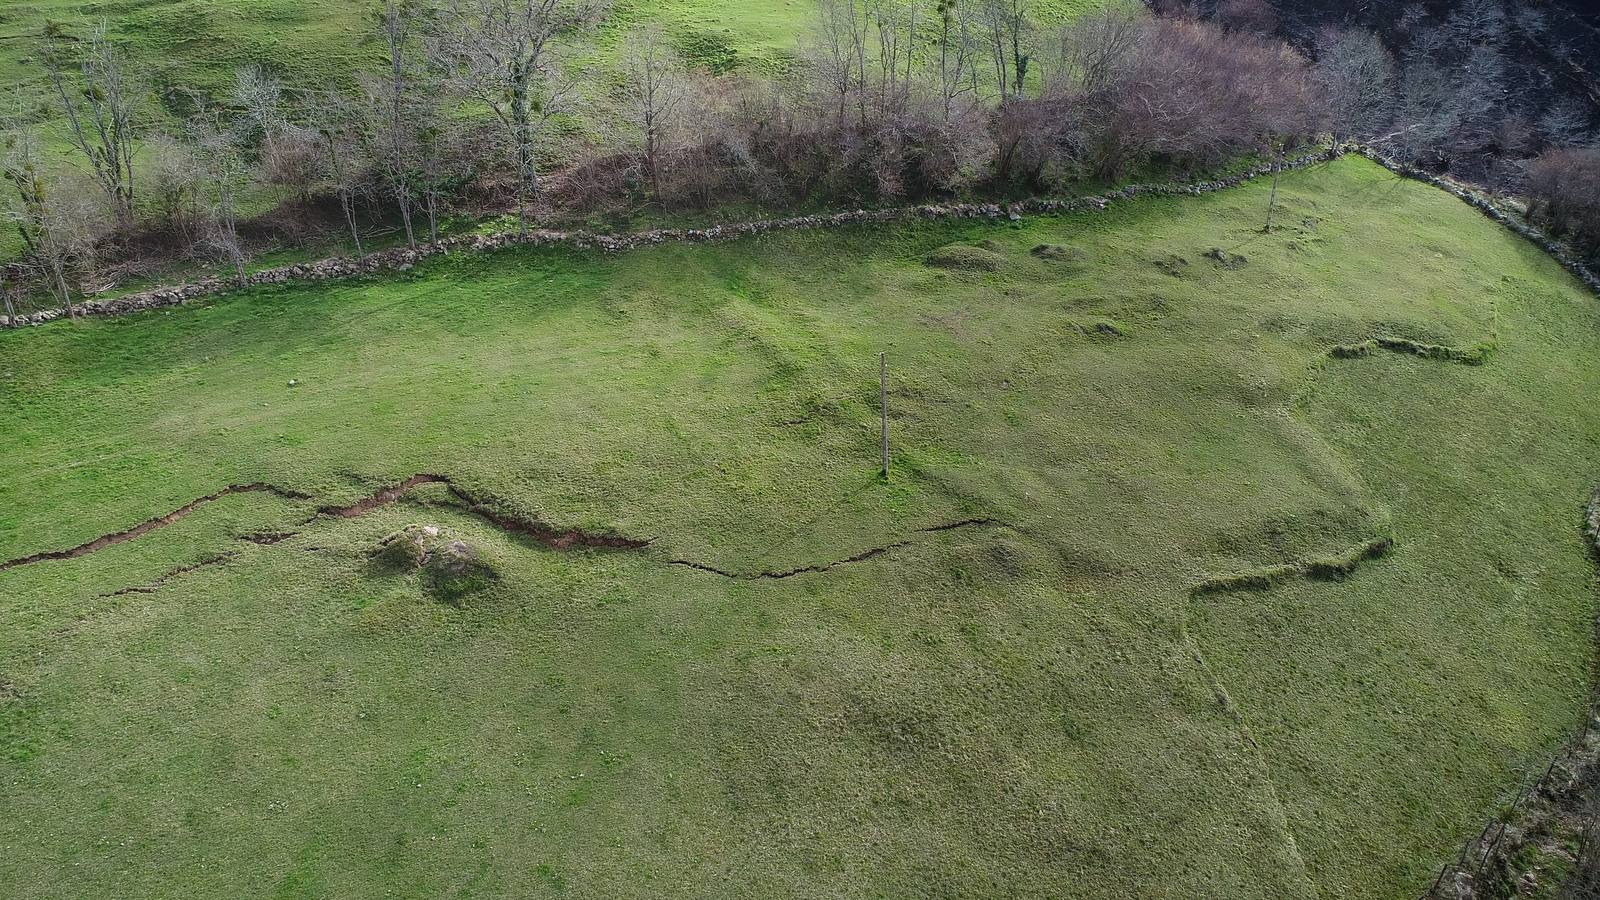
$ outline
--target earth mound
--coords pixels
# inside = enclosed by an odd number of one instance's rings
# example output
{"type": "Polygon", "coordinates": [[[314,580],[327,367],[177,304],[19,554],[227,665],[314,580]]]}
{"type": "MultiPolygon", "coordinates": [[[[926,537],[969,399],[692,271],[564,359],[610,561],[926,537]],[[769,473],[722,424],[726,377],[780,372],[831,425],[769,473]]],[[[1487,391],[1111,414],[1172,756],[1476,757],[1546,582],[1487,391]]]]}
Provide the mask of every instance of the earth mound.
{"type": "Polygon", "coordinates": [[[480,559],[478,552],[468,543],[453,536],[437,525],[410,525],[380,542],[374,561],[379,567],[393,573],[419,573],[423,588],[436,599],[457,605],[466,597],[486,587],[495,577],[494,571],[480,559]]]}
{"type": "Polygon", "coordinates": [[[992,272],[1000,270],[1005,258],[993,250],[978,246],[952,244],[940,248],[928,256],[926,262],[928,266],[957,271],[992,272]]]}

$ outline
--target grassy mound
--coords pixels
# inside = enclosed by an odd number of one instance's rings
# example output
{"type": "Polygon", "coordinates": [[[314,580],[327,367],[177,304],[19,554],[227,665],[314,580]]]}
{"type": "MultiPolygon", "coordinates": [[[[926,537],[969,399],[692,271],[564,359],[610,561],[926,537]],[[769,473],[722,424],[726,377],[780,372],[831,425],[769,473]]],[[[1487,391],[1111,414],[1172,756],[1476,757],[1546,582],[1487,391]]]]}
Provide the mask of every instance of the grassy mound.
{"type": "Polygon", "coordinates": [[[458,604],[468,596],[484,589],[495,579],[495,572],[480,559],[478,551],[465,541],[434,525],[411,525],[383,539],[372,559],[379,572],[418,574],[424,590],[431,596],[443,602],[458,604]]]}
{"type": "Polygon", "coordinates": [[[976,272],[995,272],[1001,269],[1005,261],[1004,257],[989,247],[952,244],[938,249],[929,255],[926,261],[929,266],[950,270],[976,272]]]}
{"type": "Polygon", "coordinates": [[[1600,474],[1600,307],[1545,257],[1449,197],[1350,158],[1280,180],[1281,221],[1302,224],[1259,234],[1269,185],[1059,218],[796,233],[606,256],[547,250],[439,260],[398,279],[252,291],[198,307],[0,334],[0,459],[0,560],[78,545],[239,483],[294,489],[229,495],[135,541],[0,572],[0,786],[0,892],[12,896],[372,896],[399,884],[414,895],[968,895],[1306,898],[1415,896],[1584,714],[1592,653],[1595,566],[1577,517],[1600,474]],[[413,578],[373,572],[370,551],[410,522],[417,505],[496,570],[465,604],[434,603],[413,578]],[[628,550],[558,549],[428,494],[350,519],[323,515],[418,472],[436,473],[509,515],[653,541],[628,550]],[[929,269],[930,254],[990,240],[1007,264],[971,279],[929,269]],[[1378,334],[1443,348],[1496,347],[1476,365],[1406,349],[1329,358],[1378,334]],[[878,478],[878,353],[889,356],[892,475],[878,478]],[[1193,590],[1229,573],[1276,573],[1257,589],[1193,590]],[[1048,243],[1083,250],[1081,268],[1029,254],[1048,243]],[[1214,245],[1250,259],[1237,269],[1201,258],[1214,245]],[[1192,259],[1176,279],[1150,261],[1192,259]],[[798,572],[780,580],[718,573],[798,572]],[[1122,336],[1086,337],[1102,321],[1122,336]]]}

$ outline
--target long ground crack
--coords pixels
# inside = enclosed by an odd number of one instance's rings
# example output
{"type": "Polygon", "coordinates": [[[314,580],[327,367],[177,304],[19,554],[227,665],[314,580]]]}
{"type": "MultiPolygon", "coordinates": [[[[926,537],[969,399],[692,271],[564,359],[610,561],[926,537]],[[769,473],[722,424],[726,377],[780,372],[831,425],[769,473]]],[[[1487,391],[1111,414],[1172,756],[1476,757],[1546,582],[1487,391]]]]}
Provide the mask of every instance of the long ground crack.
{"type": "Polygon", "coordinates": [[[450,494],[464,504],[466,510],[505,531],[530,537],[556,550],[588,549],[631,550],[646,548],[654,539],[635,539],[613,534],[589,532],[578,528],[560,529],[536,520],[521,518],[494,509],[452,483],[445,481],[450,494]]]}
{"type": "Polygon", "coordinates": [[[99,595],[102,599],[133,594],[148,594],[155,593],[168,582],[199,570],[224,563],[232,559],[236,554],[232,552],[226,552],[198,562],[173,569],[165,573],[146,585],[129,587],[99,595]]]}
{"type": "MultiPolygon", "coordinates": [[[[497,509],[453,482],[448,476],[429,473],[420,473],[395,485],[382,488],[370,496],[347,506],[323,506],[304,525],[328,517],[351,519],[357,518],[398,500],[413,490],[429,484],[441,484],[466,511],[506,532],[526,536],[556,550],[593,549],[628,550],[644,548],[652,543],[654,539],[636,539],[604,532],[593,532],[578,528],[559,528],[538,520],[518,516],[497,509]]],[[[272,535],[276,542],[285,536],[272,535]]]]}
{"type": "MultiPolygon", "coordinates": [[[[430,484],[442,484],[467,511],[505,531],[530,537],[554,549],[639,549],[649,545],[651,540],[638,540],[612,534],[591,532],[575,528],[564,529],[495,509],[442,475],[421,473],[394,485],[381,488],[369,496],[347,506],[322,506],[301,524],[302,528],[324,518],[355,519],[394,502],[419,487],[430,484]]],[[[0,563],[0,572],[46,561],[76,559],[117,544],[129,541],[174,524],[208,504],[234,494],[265,493],[292,500],[312,500],[309,495],[265,483],[258,482],[231,486],[191,501],[167,514],[150,519],[131,528],[106,534],[70,549],[41,552],[0,563]]],[[[274,545],[297,535],[301,531],[280,531],[242,535],[239,539],[262,545],[274,545]]],[[[224,556],[170,572],[158,579],[157,585],[194,569],[224,561],[232,555],[224,556]]],[[[135,587],[125,592],[139,592],[135,587]]]]}
{"type": "Polygon", "coordinates": [[[265,492],[287,499],[300,500],[311,499],[305,495],[264,483],[253,483],[230,486],[220,491],[196,499],[162,516],[150,519],[126,530],[106,534],[78,546],[65,550],[47,551],[0,563],[0,572],[44,561],[75,559],[114,545],[126,542],[178,522],[203,506],[234,494],[265,492]]]}
{"type": "MultiPolygon", "coordinates": [[[[462,509],[505,532],[525,536],[555,550],[641,550],[651,545],[655,539],[638,539],[610,533],[556,527],[540,521],[505,512],[439,474],[419,473],[398,483],[382,487],[370,495],[348,505],[323,505],[301,523],[301,529],[241,535],[238,539],[265,546],[278,544],[301,533],[305,527],[324,519],[356,519],[399,500],[423,485],[441,484],[462,509]]],[[[1013,527],[992,518],[971,518],[919,528],[908,538],[868,549],[839,560],[781,570],[737,572],[686,559],[668,559],[668,564],[735,580],[781,580],[808,574],[819,574],[895,552],[916,543],[919,536],[972,528],[1013,527]]],[[[236,493],[267,492],[287,499],[310,500],[310,496],[261,482],[232,486],[190,502],[176,510],[126,530],[108,534],[68,550],[42,552],[0,564],[0,571],[45,561],[77,558],[176,523],[206,504],[236,493]]],[[[170,581],[197,570],[227,562],[236,556],[230,551],[168,572],[146,585],[124,588],[102,596],[118,596],[134,593],[152,593],[170,581]]]]}
{"type": "MultiPolygon", "coordinates": [[[[912,545],[918,541],[913,537],[889,544],[871,548],[846,558],[827,563],[800,567],[786,570],[749,572],[736,572],[686,559],[671,559],[669,565],[684,567],[729,579],[754,581],[786,579],[802,575],[823,573],[843,566],[866,561],[912,545]]],[[[916,535],[937,533],[969,528],[996,527],[1010,527],[999,521],[987,518],[975,518],[925,527],[917,530],[916,535]]]]}

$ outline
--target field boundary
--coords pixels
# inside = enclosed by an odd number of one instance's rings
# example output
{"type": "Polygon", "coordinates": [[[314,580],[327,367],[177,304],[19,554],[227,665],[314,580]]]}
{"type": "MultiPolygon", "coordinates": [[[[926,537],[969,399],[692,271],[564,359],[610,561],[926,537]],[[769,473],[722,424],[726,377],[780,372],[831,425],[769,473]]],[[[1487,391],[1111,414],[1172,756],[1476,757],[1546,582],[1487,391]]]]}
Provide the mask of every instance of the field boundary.
{"type": "MultiPolygon", "coordinates": [[[[460,235],[411,248],[394,248],[356,257],[334,257],[262,270],[238,279],[216,277],[133,293],[119,297],[78,302],[69,316],[112,317],[183,305],[188,302],[261,286],[304,284],[407,271],[426,259],[457,253],[483,253],[515,247],[551,247],[619,253],[665,244],[719,242],[768,233],[914,221],[1019,220],[1023,214],[1057,214],[1105,210],[1115,203],[1150,196],[1197,196],[1229,189],[1261,177],[1332,161],[1350,153],[1357,154],[1404,178],[1423,182],[1452,195],[1545,251],[1593,292],[1600,295],[1600,277],[1570,249],[1486,196],[1363,145],[1340,145],[1323,148],[1277,164],[1262,164],[1223,178],[1180,183],[1129,185],[1104,194],[1068,199],[1036,197],[1013,202],[926,204],[720,224],[704,228],[660,229],[624,234],[605,234],[582,230],[535,229],[522,233],[460,235]]],[[[69,315],[63,308],[13,316],[0,315],[0,329],[38,326],[69,315]]]]}
{"type": "MultiPolygon", "coordinates": [[[[531,229],[525,233],[459,235],[411,248],[394,248],[356,257],[336,257],[272,268],[249,274],[243,279],[213,277],[175,286],[159,287],[108,299],[83,301],[74,305],[72,316],[118,316],[183,305],[187,302],[260,286],[312,283],[407,271],[427,259],[458,253],[483,253],[518,247],[552,247],[617,254],[666,244],[718,242],[777,232],[839,228],[864,224],[887,224],[916,221],[1020,220],[1023,214],[1057,214],[1105,210],[1116,203],[1148,196],[1196,196],[1228,189],[1261,177],[1332,161],[1346,152],[1340,148],[1322,148],[1279,164],[1261,164],[1222,178],[1180,183],[1128,185],[1104,194],[1066,199],[1037,197],[1013,202],[924,204],[722,224],[702,228],[660,229],[624,234],[605,234],[582,230],[531,229]]],[[[0,329],[38,326],[70,315],[64,308],[7,317],[0,314],[0,329]]]]}

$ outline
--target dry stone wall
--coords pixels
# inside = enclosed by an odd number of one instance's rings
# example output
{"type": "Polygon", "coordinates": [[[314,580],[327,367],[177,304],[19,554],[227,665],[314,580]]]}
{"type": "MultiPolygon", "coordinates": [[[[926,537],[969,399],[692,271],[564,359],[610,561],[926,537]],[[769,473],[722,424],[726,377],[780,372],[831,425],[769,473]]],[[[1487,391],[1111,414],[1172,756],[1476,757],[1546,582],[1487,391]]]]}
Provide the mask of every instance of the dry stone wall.
{"type": "Polygon", "coordinates": [[[1600,278],[1571,250],[1540,229],[1528,223],[1517,214],[1500,206],[1488,197],[1468,189],[1457,183],[1437,176],[1411,165],[1394,160],[1368,147],[1355,147],[1350,149],[1403,177],[1425,182],[1451,194],[1544,250],[1593,291],[1600,294],[1600,278]]]}
{"type": "MultiPolygon", "coordinates": [[[[233,291],[257,286],[315,282],[406,271],[429,258],[454,253],[479,253],[514,247],[559,247],[617,253],[669,243],[716,242],[775,232],[912,221],[1019,220],[1023,214],[1052,214],[1104,210],[1112,204],[1141,197],[1198,195],[1224,190],[1280,170],[1296,169],[1330,160],[1353,150],[1405,177],[1425,181],[1451,193],[1547,251],[1595,291],[1600,292],[1600,281],[1577,257],[1548,236],[1480,196],[1430,174],[1389,159],[1369,149],[1339,147],[1309,153],[1286,162],[1280,168],[1266,163],[1227,177],[1179,184],[1129,185],[1102,195],[1068,199],[1034,198],[1012,203],[964,203],[930,204],[732,223],[702,228],[654,230],[627,234],[537,229],[522,233],[462,235],[410,248],[389,249],[358,257],[340,257],[267,269],[249,274],[243,279],[209,278],[174,286],[155,288],[114,298],[85,300],[75,305],[75,316],[115,316],[171,307],[233,291]]],[[[47,310],[24,315],[0,316],[0,327],[14,328],[44,324],[67,315],[65,310],[47,310]]]]}
{"type": "MultiPolygon", "coordinates": [[[[1100,196],[1066,199],[1035,198],[1012,203],[964,203],[930,204],[742,222],[700,228],[655,230],[625,234],[538,229],[520,233],[462,235],[410,248],[387,249],[356,258],[340,257],[261,270],[240,279],[214,277],[174,286],[155,288],[114,298],[85,300],[75,305],[75,316],[115,316],[176,306],[192,301],[255,286],[314,282],[407,271],[428,258],[462,252],[479,253],[514,247],[559,247],[617,253],[669,243],[695,243],[731,240],[774,232],[914,221],[976,220],[1019,220],[1023,214],[1056,213],[1103,210],[1113,203],[1144,196],[1197,195],[1225,189],[1273,172],[1273,166],[1263,165],[1226,178],[1181,184],[1130,185],[1100,196]]],[[[47,310],[24,315],[0,317],[0,326],[13,328],[39,325],[67,316],[66,310],[47,310]]],[[[1285,170],[1329,160],[1335,154],[1321,150],[1285,163],[1285,170]]]]}

